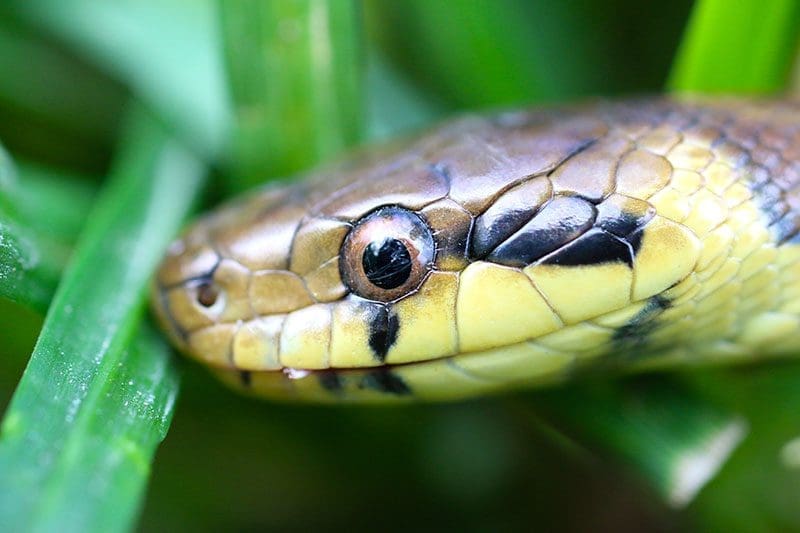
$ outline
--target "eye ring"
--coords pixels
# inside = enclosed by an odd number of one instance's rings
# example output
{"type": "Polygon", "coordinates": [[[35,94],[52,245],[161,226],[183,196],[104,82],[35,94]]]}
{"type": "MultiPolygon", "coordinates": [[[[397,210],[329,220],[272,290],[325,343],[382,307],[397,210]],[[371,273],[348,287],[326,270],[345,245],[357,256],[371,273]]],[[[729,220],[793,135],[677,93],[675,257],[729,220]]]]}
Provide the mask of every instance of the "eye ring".
{"type": "Polygon", "coordinates": [[[395,301],[412,293],[419,287],[433,267],[436,249],[432,232],[423,218],[413,211],[397,206],[383,206],[361,218],[348,233],[342,246],[339,263],[342,280],[352,292],[366,299],[383,302],[395,301]]]}

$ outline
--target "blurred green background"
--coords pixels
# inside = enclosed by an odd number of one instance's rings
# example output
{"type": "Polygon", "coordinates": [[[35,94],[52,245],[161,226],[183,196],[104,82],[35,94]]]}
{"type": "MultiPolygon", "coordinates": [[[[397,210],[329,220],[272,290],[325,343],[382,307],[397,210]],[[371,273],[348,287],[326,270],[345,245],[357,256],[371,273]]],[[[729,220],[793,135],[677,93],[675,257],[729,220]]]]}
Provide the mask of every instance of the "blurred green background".
{"type": "MultiPolygon", "coordinates": [[[[666,88],[715,91],[766,92],[788,89],[789,68],[797,49],[798,7],[793,1],[743,2],[737,19],[719,1],[699,2],[467,0],[340,0],[232,1],[149,0],[11,0],[0,11],[0,137],[28,191],[45,194],[30,183],[66,183],[87,206],[110,171],[132,99],[142,103],[174,137],[185,143],[212,174],[201,203],[206,206],[270,178],[290,176],[355,145],[406,134],[456,112],[501,106],[662,92],[666,88]],[[722,73],[697,66],[720,55],[721,45],[728,63],[715,61],[722,73]]],[[[602,531],[800,531],[800,460],[785,445],[800,434],[800,365],[783,363],[602,383],[579,383],[562,388],[452,404],[388,408],[293,406],[255,402],[230,393],[196,364],[176,361],[181,383],[177,409],[167,438],[158,449],[137,527],[144,531],[289,530],[401,530],[416,529],[602,531]],[[749,432],[720,473],[688,506],[670,505],[673,478],[687,459],[715,456],[706,444],[732,427],[749,432]]],[[[41,314],[0,298],[0,405],[10,401],[42,325],[41,314]]],[[[31,192],[31,213],[48,203],[31,192]]],[[[74,242],[74,234],[58,241],[68,249],[74,242]]]]}

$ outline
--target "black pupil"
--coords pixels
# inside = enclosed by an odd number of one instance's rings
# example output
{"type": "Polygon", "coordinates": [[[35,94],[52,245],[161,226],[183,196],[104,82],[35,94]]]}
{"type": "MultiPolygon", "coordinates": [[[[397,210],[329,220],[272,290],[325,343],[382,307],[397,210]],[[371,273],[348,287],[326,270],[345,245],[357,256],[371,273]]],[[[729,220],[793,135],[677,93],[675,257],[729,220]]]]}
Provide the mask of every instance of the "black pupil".
{"type": "Polygon", "coordinates": [[[394,289],[404,284],[408,279],[412,270],[412,259],[405,245],[398,239],[387,239],[381,242],[372,242],[365,248],[362,259],[362,265],[367,278],[373,284],[383,289],[394,289]]]}

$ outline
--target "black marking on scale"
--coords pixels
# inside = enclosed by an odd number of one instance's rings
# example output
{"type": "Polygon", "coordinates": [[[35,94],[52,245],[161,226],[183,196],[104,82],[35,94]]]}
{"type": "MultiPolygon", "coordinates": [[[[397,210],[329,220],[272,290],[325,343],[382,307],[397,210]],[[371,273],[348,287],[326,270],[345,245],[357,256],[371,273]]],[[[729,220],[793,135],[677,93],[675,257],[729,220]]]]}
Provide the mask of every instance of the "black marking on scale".
{"type": "Polygon", "coordinates": [[[623,263],[632,269],[633,265],[633,251],[630,245],[617,237],[598,229],[593,229],[543,259],[541,263],[569,266],[597,265],[618,262],[623,263]]]}
{"type": "Polygon", "coordinates": [[[646,227],[642,227],[627,236],[626,240],[631,246],[634,254],[638,253],[638,252],[641,247],[642,241],[646,227]]]}
{"type": "Polygon", "coordinates": [[[611,337],[615,352],[633,356],[635,351],[639,351],[647,345],[649,336],[657,329],[658,325],[657,319],[665,310],[670,308],[672,304],[670,300],[660,295],[656,295],[648,299],[644,307],[625,324],[618,328],[611,337]]]}
{"type": "Polygon", "coordinates": [[[390,306],[381,305],[377,307],[374,314],[369,321],[369,336],[368,340],[370,348],[376,357],[380,362],[384,362],[388,352],[397,340],[400,325],[399,318],[392,310],[390,306]]]}
{"type": "Polygon", "coordinates": [[[373,390],[384,393],[402,396],[410,395],[412,391],[402,378],[395,374],[388,368],[379,368],[369,372],[362,378],[359,388],[373,390]]]}
{"type": "Polygon", "coordinates": [[[577,197],[559,196],[550,201],[532,219],[513,235],[503,242],[488,255],[487,260],[497,263],[517,267],[528,265],[557,250],[589,230],[595,222],[596,210],[591,203],[577,197]]]}
{"type": "Polygon", "coordinates": [[[344,384],[339,373],[336,371],[331,370],[329,371],[320,371],[317,375],[320,386],[327,391],[336,394],[341,393],[344,389],[344,384]]]}

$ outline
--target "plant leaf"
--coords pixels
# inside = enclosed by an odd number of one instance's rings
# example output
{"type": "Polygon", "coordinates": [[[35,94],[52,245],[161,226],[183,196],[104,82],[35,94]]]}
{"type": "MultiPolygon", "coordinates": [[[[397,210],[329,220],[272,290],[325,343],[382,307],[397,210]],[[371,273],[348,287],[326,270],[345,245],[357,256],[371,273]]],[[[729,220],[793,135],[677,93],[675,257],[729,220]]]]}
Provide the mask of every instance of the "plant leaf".
{"type": "Polygon", "coordinates": [[[367,138],[371,141],[385,140],[407,133],[411,130],[422,128],[435,120],[445,118],[447,108],[442,102],[436,101],[431,93],[425,93],[401,72],[391,66],[381,54],[374,52],[368,56],[367,77],[367,138]]]}
{"type": "Polygon", "coordinates": [[[74,141],[104,141],[115,135],[120,109],[129,97],[122,87],[68,54],[60,47],[39,37],[12,16],[5,3],[0,8],[0,70],[7,74],[0,79],[0,94],[5,106],[12,105],[26,118],[19,123],[37,123],[57,131],[62,137],[71,136],[75,139],[62,138],[62,143],[74,141]],[[53,97],[53,88],[57,88],[58,98],[53,97]],[[90,107],[85,102],[93,102],[90,107]]]}
{"type": "Polygon", "coordinates": [[[84,56],[127,84],[140,100],[147,103],[174,128],[175,132],[201,154],[212,158],[223,155],[230,125],[230,113],[224,81],[221,51],[217,38],[216,14],[212,0],[120,0],[113,2],[102,0],[14,0],[11,5],[20,16],[33,25],[64,40],[84,56]]]}
{"type": "Polygon", "coordinates": [[[674,379],[664,376],[648,376],[611,383],[581,383],[559,391],[547,392],[538,397],[554,422],[571,427],[583,437],[604,447],[633,467],[660,493],[666,502],[675,507],[682,507],[691,502],[700,490],[716,473],[747,433],[746,421],[674,379]]]}
{"type": "Polygon", "coordinates": [[[637,91],[651,91],[661,85],[672,52],[651,36],[678,34],[683,23],[686,1],[659,4],[658,16],[642,16],[632,22],[625,16],[631,12],[642,12],[640,2],[625,0],[612,3],[583,0],[564,2],[532,2],[528,0],[486,0],[448,1],[406,0],[402,2],[371,0],[364,3],[371,35],[394,62],[403,66],[419,83],[458,108],[469,108],[571,99],[582,96],[637,91]]]}
{"type": "MultiPolygon", "coordinates": [[[[46,210],[46,199],[26,211],[25,188],[18,179],[10,159],[4,150],[0,146],[0,297],[4,297],[42,313],[46,310],[56,286],[69,252],[67,245],[50,240],[42,232],[38,232],[28,224],[29,219],[34,218],[39,207],[46,210]]],[[[60,200],[69,200],[65,194],[60,200]]],[[[40,225],[45,222],[37,221],[40,225]]]]}
{"type": "Polygon", "coordinates": [[[0,213],[0,296],[8,299],[40,312],[45,312],[55,289],[63,263],[63,254],[56,254],[54,249],[44,254],[40,251],[44,249],[33,232],[19,225],[4,213],[0,213]]]}
{"type": "Polygon", "coordinates": [[[265,177],[291,174],[333,155],[360,139],[364,99],[362,93],[362,65],[359,14],[355,0],[284,0],[280,2],[263,2],[259,0],[222,1],[218,2],[221,21],[229,86],[235,105],[235,172],[231,179],[233,190],[241,190],[260,183],[265,177]]]}
{"type": "Polygon", "coordinates": [[[697,2],[676,57],[668,84],[669,89],[676,91],[761,93],[778,91],[786,88],[800,36],[800,3],[795,0],[739,0],[734,6],[726,0],[702,0],[697,2]]]}
{"type": "Polygon", "coordinates": [[[81,435],[68,438],[62,453],[63,463],[48,482],[37,506],[36,529],[46,531],[65,531],[65,523],[72,531],[106,531],[125,530],[135,523],[142,501],[155,450],[166,435],[173,414],[179,386],[179,372],[173,355],[161,334],[145,322],[114,372],[110,375],[92,412],[87,414],[82,422],[81,435]]]}
{"type": "Polygon", "coordinates": [[[114,524],[104,524],[110,529],[127,529],[139,500],[130,495],[139,494],[146,477],[146,465],[167,424],[176,388],[173,369],[160,357],[142,355],[154,347],[151,339],[134,350],[127,350],[142,315],[147,281],[161,254],[195,200],[205,173],[202,164],[144,111],[136,107],[108,183],[90,215],[73,258],[57,290],[35,348],[0,428],[0,523],[10,530],[30,530],[57,524],[64,529],[103,521],[112,508],[119,516],[114,524]],[[80,518],[71,524],[63,521],[62,511],[82,509],[80,518]],[[114,388],[122,373],[135,371],[123,389],[114,388]],[[118,483],[120,472],[139,472],[124,483],[118,483]],[[109,435],[107,423],[112,424],[118,433],[109,435]],[[92,485],[82,483],[94,474],[92,485]],[[142,431],[142,424],[151,426],[149,431],[142,431]],[[172,376],[155,379],[166,372],[172,376]]]}

